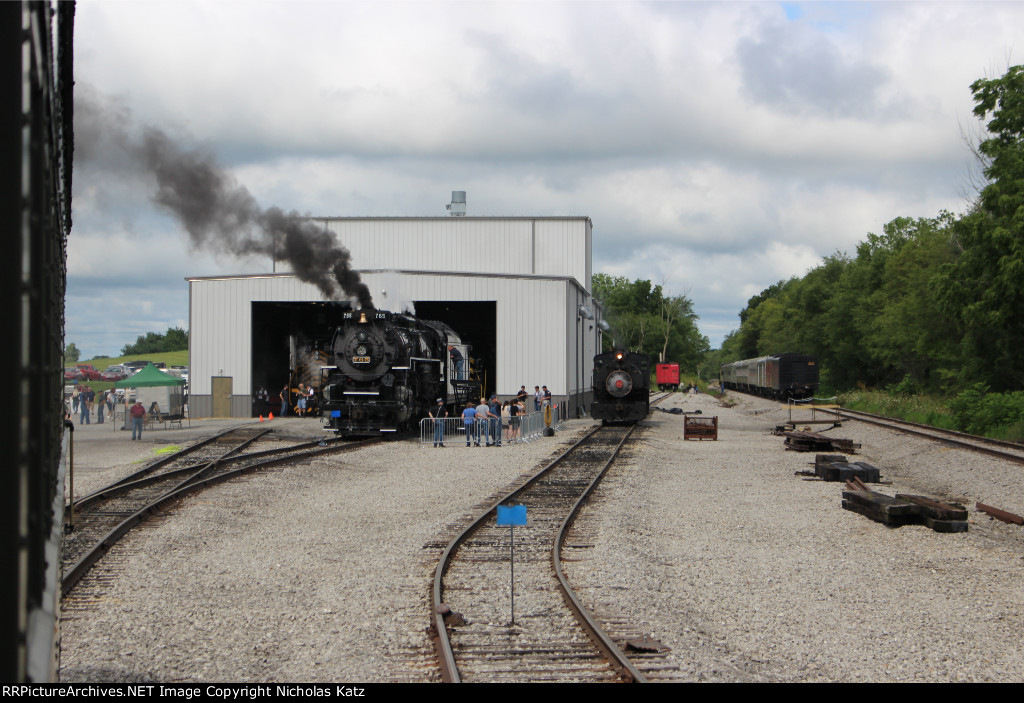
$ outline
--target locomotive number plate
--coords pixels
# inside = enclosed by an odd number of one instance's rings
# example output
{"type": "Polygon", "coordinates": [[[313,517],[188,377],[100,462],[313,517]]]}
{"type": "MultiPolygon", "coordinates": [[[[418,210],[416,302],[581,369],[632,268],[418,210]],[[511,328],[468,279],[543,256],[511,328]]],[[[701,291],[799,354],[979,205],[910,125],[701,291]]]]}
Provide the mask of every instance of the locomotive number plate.
{"type": "Polygon", "coordinates": [[[371,358],[368,356],[355,356],[351,358],[353,364],[367,364],[371,362],[371,358]]]}

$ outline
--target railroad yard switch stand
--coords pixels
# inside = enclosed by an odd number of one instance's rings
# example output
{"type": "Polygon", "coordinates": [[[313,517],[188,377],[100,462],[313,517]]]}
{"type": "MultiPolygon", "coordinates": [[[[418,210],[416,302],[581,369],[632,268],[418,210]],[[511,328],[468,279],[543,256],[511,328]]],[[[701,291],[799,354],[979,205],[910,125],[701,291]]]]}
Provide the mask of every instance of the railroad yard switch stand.
{"type": "Polygon", "coordinates": [[[869,490],[858,480],[847,481],[847,489],[842,492],[842,508],[862,514],[871,519],[893,527],[911,524],[923,524],[937,532],[946,533],[966,532],[968,528],[966,507],[958,504],[939,501],[922,496],[903,494],[897,494],[893,497],[869,490]]]}
{"type": "Polygon", "coordinates": [[[684,440],[702,440],[706,439],[713,440],[718,440],[718,416],[706,417],[699,417],[686,415],[684,419],[684,440]]]}
{"type": "MultiPolygon", "coordinates": [[[[798,425],[825,424],[836,426],[841,426],[841,421],[839,413],[841,406],[830,402],[826,403],[802,402],[790,399],[788,406],[788,419],[786,426],[794,428],[798,425]],[[802,418],[794,418],[794,410],[801,411],[809,411],[809,415],[802,418]]],[[[834,397],[827,400],[835,400],[834,397]]]]}

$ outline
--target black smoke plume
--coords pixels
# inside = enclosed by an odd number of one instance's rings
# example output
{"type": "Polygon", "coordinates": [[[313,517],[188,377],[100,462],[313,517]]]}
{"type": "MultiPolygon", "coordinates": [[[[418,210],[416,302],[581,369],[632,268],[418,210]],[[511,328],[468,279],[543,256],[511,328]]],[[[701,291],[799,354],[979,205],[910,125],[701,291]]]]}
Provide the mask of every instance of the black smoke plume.
{"type": "Polygon", "coordinates": [[[76,130],[93,137],[93,147],[84,156],[95,156],[129,173],[141,169],[156,181],[151,199],[182,222],[195,248],[218,251],[238,256],[261,255],[288,262],[299,279],[316,285],[326,298],[339,298],[339,290],[346,296],[356,299],[360,308],[373,308],[371,292],[351,266],[350,252],[338,244],[330,231],[309,221],[294,211],[286,213],[278,207],[261,208],[252,195],[219,165],[212,154],[199,149],[186,149],[160,130],[150,126],[135,130],[128,111],[105,106],[99,98],[86,92],[85,98],[76,98],[76,130]],[[114,149],[120,156],[99,155],[105,148],[114,149]]]}

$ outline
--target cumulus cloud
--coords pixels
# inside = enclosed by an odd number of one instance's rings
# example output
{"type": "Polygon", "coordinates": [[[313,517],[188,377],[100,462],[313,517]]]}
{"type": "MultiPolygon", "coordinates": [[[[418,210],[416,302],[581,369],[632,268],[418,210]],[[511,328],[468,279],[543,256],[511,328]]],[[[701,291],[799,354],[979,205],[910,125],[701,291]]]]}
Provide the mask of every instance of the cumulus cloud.
{"type": "MultiPolygon", "coordinates": [[[[315,215],[442,215],[451,190],[468,190],[470,215],[589,215],[594,223],[594,268],[632,277],[670,277],[690,292],[714,345],[736,324],[736,314],[752,293],[814,264],[814,257],[852,248],[858,240],[897,216],[934,216],[941,208],[960,209],[965,156],[958,123],[971,115],[969,83],[984,74],[1001,74],[1024,14],[1018,3],[811,3],[792,13],[775,3],[257,3],[114,3],[83,0],[76,13],[76,92],[90,85],[118,101],[110,129],[129,113],[173,136],[189,134],[259,201],[315,215]]],[[[68,339],[88,350],[83,308],[110,308],[91,297],[106,269],[145,271],[139,239],[167,253],[160,297],[153,297],[152,322],[127,338],[187,317],[184,276],[268,268],[262,260],[239,262],[197,254],[181,243],[188,235],[153,206],[99,134],[82,131],[76,141],[75,226],[69,246],[68,339]]],[[[108,288],[116,298],[143,295],[133,281],[122,295],[113,275],[108,288]]]]}

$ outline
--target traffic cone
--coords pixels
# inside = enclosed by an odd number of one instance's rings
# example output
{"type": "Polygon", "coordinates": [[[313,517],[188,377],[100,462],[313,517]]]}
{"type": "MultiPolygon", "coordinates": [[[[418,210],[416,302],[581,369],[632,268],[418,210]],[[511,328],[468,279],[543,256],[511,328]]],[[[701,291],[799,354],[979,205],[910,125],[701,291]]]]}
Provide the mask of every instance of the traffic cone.
{"type": "Polygon", "coordinates": [[[274,418],[273,414],[271,411],[269,414],[269,420],[273,420],[274,418]]]}
{"type": "Polygon", "coordinates": [[[260,422],[264,422],[264,419],[261,413],[259,416],[259,420],[260,422]]]}

